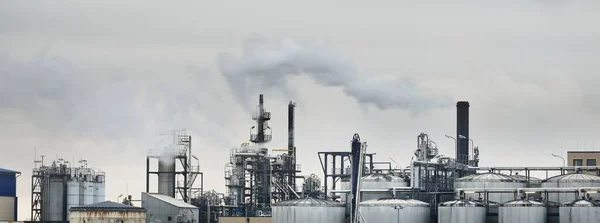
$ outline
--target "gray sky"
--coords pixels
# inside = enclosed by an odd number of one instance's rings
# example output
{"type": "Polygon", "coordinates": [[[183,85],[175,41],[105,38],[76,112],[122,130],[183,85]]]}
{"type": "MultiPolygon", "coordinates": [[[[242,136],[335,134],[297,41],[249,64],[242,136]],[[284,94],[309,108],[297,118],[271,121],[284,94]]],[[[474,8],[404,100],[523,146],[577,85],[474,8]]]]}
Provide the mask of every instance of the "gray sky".
{"type": "Polygon", "coordinates": [[[600,122],[600,74],[600,15],[600,3],[596,1],[506,1],[482,4],[478,1],[459,1],[426,5],[395,1],[368,2],[356,1],[340,3],[324,2],[239,1],[189,2],[176,4],[141,1],[75,2],[1,1],[0,8],[0,147],[5,155],[0,156],[1,167],[24,172],[18,180],[19,220],[30,217],[30,178],[35,149],[48,157],[84,158],[107,173],[106,198],[112,200],[127,190],[137,199],[144,188],[144,161],[147,150],[156,148],[161,139],[157,134],[184,127],[194,136],[194,152],[200,159],[208,188],[224,191],[223,170],[230,149],[247,140],[251,121],[248,107],[257,102],[258,86],[271,86],[263,89],[267,108],[272,112],[273,148],[286,147],[287,101],[297,100],[297,143],[303,174],[320,173],[316,151],[347,150],[353,133],[358,132],[381,161],[390,157],[407,166],[415,147],[415,136],[426,131],[445,155],[453,155],[453,141],[444,138],[444,134],[455,134],[455,100],[471,101],[471,137],[481,149],[481,166],[556,165],[562,163],[548,154],[594,148],[600,122]],[[227,74],[254,75],[267,81],[239,87],[227,74]],[[265,51],[252,55],[252,44],[257,40],[265,51]],[[340,83],[324,81],[344,79],[340,83]]]}

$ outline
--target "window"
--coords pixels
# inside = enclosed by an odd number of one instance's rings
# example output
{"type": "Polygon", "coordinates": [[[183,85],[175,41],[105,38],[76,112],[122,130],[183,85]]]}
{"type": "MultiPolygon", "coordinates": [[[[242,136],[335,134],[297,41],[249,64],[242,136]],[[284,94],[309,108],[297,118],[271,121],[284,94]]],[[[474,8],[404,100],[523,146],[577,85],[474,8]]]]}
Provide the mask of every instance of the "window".
{"type": "Polygon", "coordinates": [[[596,159],[587,159],[586,162],[586,166],[596,166],[596,159]]]}
{"type": "Polygon", "coordinates": [[[574,159],[573,162],[573,166],[583,166],[583,160],[581,159],[574,159]]]}

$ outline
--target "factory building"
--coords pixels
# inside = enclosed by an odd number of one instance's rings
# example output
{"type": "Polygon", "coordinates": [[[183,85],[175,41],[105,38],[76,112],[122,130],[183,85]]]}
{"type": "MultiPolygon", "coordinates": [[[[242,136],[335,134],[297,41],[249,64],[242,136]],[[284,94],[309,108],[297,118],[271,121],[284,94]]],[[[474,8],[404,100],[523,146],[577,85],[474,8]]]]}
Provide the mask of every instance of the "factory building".
{"type": "Polygon", "coordinates": [[[146,223],[146,209],[109,201],[105,201],[103,202],[97,203],[70,208],[70,223],[111,223],[115,222],[120,223],[146,223]]]}
{"type": "Polygon", "coordinates": [[[69,221],[69,208],[101,202],[105,200],[105,175],[103,172],[88,168],[86,160],[79,160],[81,166],[75,167],[71,166],[68,161],[61,159],[54,161],[49,165],[44,165],[42,155],[42,159],[34,162],[37,166],[33,168],[31,198],[32,200],[31,219],[35,221],[69,221]]]}
{"type": "Polygon", "coordinates": [[[20,174],[20,172],[0,168],[0,221],[13,221],[17,220],[17,206],[18,200],[16,196],[16,179],[20,174]]]}
{"type": "Polygon", "coordinates": [[[599,161],[600,159],[600,151],[568,151],[567,153],[567,157],[568,163],[565,165],[576,166],[597,166],[598,159],[599,161]]]}
{"type": "Polygon", "coordinates": [[[199,209],[197,207],[174,198],[163,194],[152,194],[142,192],[142,207],[146,209],[146,222],[150,223],[157,222],[191,223],[199,223],[199,209]]]}

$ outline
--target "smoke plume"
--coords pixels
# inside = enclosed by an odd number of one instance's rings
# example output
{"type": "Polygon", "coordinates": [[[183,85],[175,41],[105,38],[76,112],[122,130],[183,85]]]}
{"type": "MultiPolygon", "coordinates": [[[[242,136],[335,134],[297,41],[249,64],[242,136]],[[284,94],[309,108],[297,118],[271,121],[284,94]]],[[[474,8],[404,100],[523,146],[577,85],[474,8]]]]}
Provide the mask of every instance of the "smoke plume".
{"type": "Polygon", "coordinates": [[[361,104],[371,104],[380,109],[392,109],[396,108],[408,110],[417,113],[431,108],[452,106],[451,98],[447,97],[426,94],[424,89],[420,89],[416,82],[408,78],[387,79],[382,77],[361,75],[357,73],[357,68],[347,59],[336,54],[321,43],[307,44],[301,44],[291,40],[282,40],[278,46],[274,47],[263,40],[250,40],[245,43],[241,57],[226,52],[218,56],[218,64],[221,71],[226,78],[234,94],[242,105],[247,109],[251,108],[252,99],[261,89],[270,88],[277,89],[287,93],[291,91],[288,82],[291,76],[304,74],[309,76],[322,86],[341,87],[345,94],[354,98],[361,104]]]}

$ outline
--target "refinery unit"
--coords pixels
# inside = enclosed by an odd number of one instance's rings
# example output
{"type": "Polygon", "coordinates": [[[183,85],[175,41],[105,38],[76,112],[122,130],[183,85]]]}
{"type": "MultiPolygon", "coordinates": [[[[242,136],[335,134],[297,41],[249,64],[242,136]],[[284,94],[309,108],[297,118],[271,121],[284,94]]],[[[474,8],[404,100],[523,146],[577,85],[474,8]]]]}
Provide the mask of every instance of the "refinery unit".
{"type": "Polygon", "coordinates": [[[469,103],[461,100],[456,104],[457,114],[456,136],[444,136],[455,141],[455,155],[451,157],[440,154],[437,144],[427,133],[416,134],[416,145],[408,166],[402,167],[387,161],[376,161],[376,151],[370,151],[367,142],[363,141],[358,133],[353,135],[346,151],[323,151],[316,153],[323,173],[302,174],[294,141],[295,111],[296,103],[288,103],[288,144],[286,149],[270,149],[267,145],[272,139],[270,126],[271,114],[265,107],[262,93],[252,118],[256,123],[251,129],[248,142],[230,150],[229,158],[223,157],[224,167],[225,191],[205,190],[203,172],[199,170],[200,162],[192,152],[192,136],[181,130],[172,131],[173,143],[161,150],[150,150],[146,159],[146,189],[141,195],[141,207],[133,208],[130,195],[121,205],[104,201],[105,176],[103,172],[87,167],[87,161],[79,160],[77,167],[62,158],[52,161],[50,165],[44,165],[43,158],[35,163],[32,179],[32,208],[31,217],[33,221],[68,221],[87,222],[85,211],[101,211],[103,207],[114,211],[127,210],[137,217],[129,219],[121,218],[122,222],[170,222],[234,223],[239,222],[273,223],[328,222],[350,223],[427,222],[453,223],[478,222],[598,222],[600,210],[600,166],[559,167],[481,167],[479,157],[480,149],[469,139],[469,103]],[[532,177],[532,173],[538,176],[546,174],[545,180],[532,177]],[[72,210],[78,211],[76,218],[69,215],[72,210]],[[157,182],[150,179],[151,175],[157,175],[157,182]],[[156,185],[157,191],[150,191],[151,185],[156,185]],[[271,154],[270,150],[284,153],[271,154]]]}

